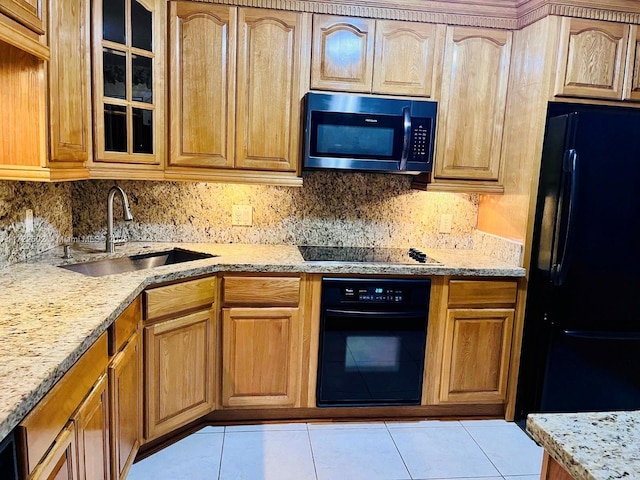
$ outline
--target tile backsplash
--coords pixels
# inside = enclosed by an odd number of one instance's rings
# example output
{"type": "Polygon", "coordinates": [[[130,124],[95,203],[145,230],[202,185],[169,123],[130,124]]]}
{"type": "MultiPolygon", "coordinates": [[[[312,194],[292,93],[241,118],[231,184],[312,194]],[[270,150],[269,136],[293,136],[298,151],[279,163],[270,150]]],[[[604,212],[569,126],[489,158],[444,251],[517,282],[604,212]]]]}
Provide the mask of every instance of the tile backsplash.
{"type": "Polygon", "coordinates": [[[71,183],[59,183],[53,184],[26,182],[0,181],[0,267],[25,260],[30,257],[54,247],[72,235],[71,193],[71,183]],[[34,218],[34,228],[32,232],[28,233],[25,228],[25,213],[27,208],[33,210],[34,218]]]}
{"type": "Polygon", "coordinates": [[[479,195],[424,192],[410,189],[411,177],[396,175],[324,172],[304,172],[303,188],[182,182],[118,181],[86,181],[73,183],[72,200],[74,235],[79,238],[103,236],[106,228],[106,201],[109,188],[117,183],[128,195],[134,219],[131,223],[123,223],[118,199],[116,209],[116,234],[123,232],[130,241],[171,241],[316,245],[417,246],[447,248],[471,248],[477,219],[479,195]],[[253,226],[232,226],[232,205],[249,205],[253,211],[253,226]],[[440,214],[453,214],[452,233],[439,234],[440,214]]]}

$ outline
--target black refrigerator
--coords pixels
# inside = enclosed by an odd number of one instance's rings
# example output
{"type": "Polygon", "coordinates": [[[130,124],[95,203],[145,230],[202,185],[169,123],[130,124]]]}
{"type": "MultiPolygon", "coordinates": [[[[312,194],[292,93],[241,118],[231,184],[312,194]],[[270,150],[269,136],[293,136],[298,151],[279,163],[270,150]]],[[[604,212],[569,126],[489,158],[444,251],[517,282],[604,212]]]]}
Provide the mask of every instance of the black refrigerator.
{"type": "Polygon", "coordinates": [[[640,111],[627,108],[585,106],[558,103],[549,105],[537,201],[516,408],[516,417],[520,419],[533,412],[566,412],[640,409],[640,111]]]}

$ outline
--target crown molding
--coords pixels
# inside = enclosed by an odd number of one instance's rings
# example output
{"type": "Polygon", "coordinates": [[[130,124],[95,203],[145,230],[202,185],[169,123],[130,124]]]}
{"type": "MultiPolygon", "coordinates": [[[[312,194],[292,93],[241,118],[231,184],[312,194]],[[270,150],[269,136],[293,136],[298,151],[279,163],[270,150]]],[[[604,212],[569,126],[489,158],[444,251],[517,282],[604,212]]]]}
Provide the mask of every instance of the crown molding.
{"type": "Polygon", "coordinates": [[[640,24],[640,1],[630,0],[560,0],[451,0],[444,1],[422,0],[327,0],[195,0],[199,2],[236,6],[273,9],[324,14],[417,22],[505,29],[519,29],[550,15],[565,16],[626,23],[640,24]]]}

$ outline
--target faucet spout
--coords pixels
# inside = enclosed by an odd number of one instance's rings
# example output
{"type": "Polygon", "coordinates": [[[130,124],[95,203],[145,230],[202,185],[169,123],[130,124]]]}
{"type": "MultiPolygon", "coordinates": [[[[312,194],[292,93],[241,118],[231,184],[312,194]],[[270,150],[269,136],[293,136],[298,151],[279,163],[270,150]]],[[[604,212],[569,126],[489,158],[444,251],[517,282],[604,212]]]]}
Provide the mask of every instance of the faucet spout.
{"type": "Polygon", "coordinates": [[[115,253],[115,245],[124,243],[124,240],[116,239],[114,233],[114,226],[113,203],[116,194],[120,194],[122,200],[123,210],[123,217],[125,221],[131,221],[133,218],[130,208],[127,195],[122,188],[118,186],[114,186],[109,191],[107,203],[107,224],[106,247],[106,252],[111,253],[115,253]]]}

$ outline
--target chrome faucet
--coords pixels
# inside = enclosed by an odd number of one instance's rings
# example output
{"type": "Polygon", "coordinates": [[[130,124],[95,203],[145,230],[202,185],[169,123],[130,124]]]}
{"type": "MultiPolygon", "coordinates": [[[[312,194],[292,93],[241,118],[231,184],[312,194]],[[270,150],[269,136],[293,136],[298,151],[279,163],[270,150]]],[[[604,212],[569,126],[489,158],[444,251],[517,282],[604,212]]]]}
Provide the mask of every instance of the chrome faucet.
{"type": "Polygon", "coordinates": [[[114,235],[113,203],[116,193],[120,193],[122,199],[123,209],[123,216],[125,221],[129,221],[133,220],[129,205],[127,196],[122,188],[118,186],[114,186],[109,190],[107,205],[107,218],[106,252],[111,253],[115,253],[115,246],[124,244],[124,239],[116,239],[114,235]]]}

